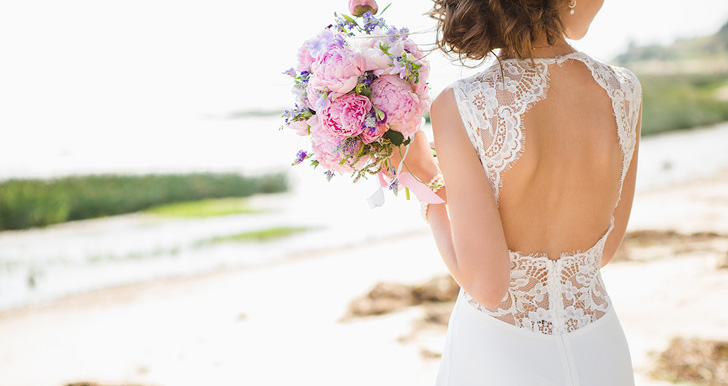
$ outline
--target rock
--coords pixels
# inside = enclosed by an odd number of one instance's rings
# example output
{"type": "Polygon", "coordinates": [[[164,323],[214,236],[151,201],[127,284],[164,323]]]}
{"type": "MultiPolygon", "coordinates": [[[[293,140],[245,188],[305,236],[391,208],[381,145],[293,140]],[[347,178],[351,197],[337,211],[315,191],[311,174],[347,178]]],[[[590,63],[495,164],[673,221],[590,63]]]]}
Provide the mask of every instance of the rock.
{"type": "Polygon", "coordinates": [[[455,281],[448,275],[440,277],[434,278],[420,285],[411,286],[407,285],[392,283],[379,283],[365,296],[359,299],[354,300],[350,305],[349,311],[350,315],[355,316],[377,315],[387,313],[418,304],[434,302],[437,303],[455,301],[459,292],[459,287],[455,281]]]}
{"type": "Polygon", "coordinates": [[[379,283],[364,297],[353,301],[350,306],[350,314],[357,316],[376,315],[394,311],[403,308],[416,304],[416,300],[409,286],[391,283],[379,283]]]}
{"type": "Polygon", "coordinates": [[[447,326],[454,306],[454,302],[449,302],[447,303],[436,303],[428,305],[425,311],[425,317],[423,318],[424,322],[438,325],[447,326]]]}
{"type": "Polygon", "coordinates": [[[728,384],[728,341],[705,340],[695,338],[689,339],[677,337],[672,340],[667,350],[661,353],[657,362],[657,366],[652,372],[653,376],[675,382],[682,382],[700,385],[720,386],[728,384]]]}
{"type": "Polygon", "coordinates": [[[423,358],[430,359],[440,359],[442,355],[440,352],[436,352],[426,348],[424,348],[420,350],[420,354],[423,358]]]}
{"type": "Polygon", "coordinates": [[[422,302],[426,301],[435,302],[442,302],[453,301],[457,298],[460,288],[456,281],[449,275],[434,278],[423,284],[414,288],[412,293],[422,302]]]}
{"type": "Polygon", "coordinates": [[[726,252],[723,256],[718,259],[717,269],[728,269],[728,252],[726,252]]]}

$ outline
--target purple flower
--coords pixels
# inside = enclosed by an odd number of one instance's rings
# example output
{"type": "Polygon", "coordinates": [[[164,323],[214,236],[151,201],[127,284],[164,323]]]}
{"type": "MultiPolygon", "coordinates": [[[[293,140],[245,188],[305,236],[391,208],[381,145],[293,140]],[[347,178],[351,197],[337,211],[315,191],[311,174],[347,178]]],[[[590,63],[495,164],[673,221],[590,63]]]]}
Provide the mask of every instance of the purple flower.
{"type": "Polygon", "coordinates": [[[343,154],[341,155],[348,156],[354,156],[358,154],[361,150],[362,146],[362,141],[357,137],[346,137],[342,142],[337,150],[343,154]]]}
{"type": "Polygon", "coordinates": [[[403,65],[403,61],[401,57],[398,57],[393,60],[393,67],[391,71],[390,70],[390,74],[395,75],[395,74],[400,76],[400,78],[406,78],[407,73],[407,69],[406,65],[403,65]]]}
{"type": "Polygon", "coordinates": [[[296,77],[296,73],[294,69],[295,68],[291,68],[281,73],[287,75],[291,77],[296,77]]]}
{"type": "Polygon", "coordinates": [[[299,150],[293,163],[292,162],[292,166],[295,165],[299,164],[304,161],[307,157],[307,153],[305,151],[301,150],[299,150]]]}
{"type": "Polygon", "coordinates": [[[362,15],[363,19],[364,28],[365,32],[370,33],[377,27],[385,27],[385,23],[383,18],[376,18],[371,12],[367,12],[362,15]]]}
{"type": "Polygon", "coordinates": [[[338,34],[334,36],[333,41],[333,45],[339,48],[343,48],[345,44],[345,40],[343,36],[339,34],[338,34]]]}
{"type": "Polygon", "coordinates": [[[395,42],[397,39],[398,30],[394,27],[389,27],[391,28],[387,31],[387,35],[390,35],[388,39],[389,39],[390,42],[395,42]]]}
{"type": "MultiPolygon", "coordinates": [[[[390,184],[389,183],[388,189],[392,191],[395,195],[396,196],[399,190],[399,183],[397,178],[394,178],[390,184]]],[[[394,177],[394,172],[393,175],[394,177]]]]}

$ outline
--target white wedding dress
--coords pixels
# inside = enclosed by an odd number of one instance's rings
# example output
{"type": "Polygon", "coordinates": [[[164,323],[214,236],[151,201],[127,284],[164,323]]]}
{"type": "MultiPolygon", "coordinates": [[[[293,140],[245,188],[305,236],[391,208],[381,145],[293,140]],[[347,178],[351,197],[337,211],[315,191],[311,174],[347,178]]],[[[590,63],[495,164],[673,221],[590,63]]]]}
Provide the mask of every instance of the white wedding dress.
{"type": "MultiPolygon", "coordinates": [[[[626,339],[601,277],[600,266],[604,245],[614,225],[614,214],[605,234],[590,249],[571,254],[563,254],[557,259],[550,259],[544,254],[525,255],[510,251],[511,269],[510,289],[496,309],[486,309],[461,288],[449,322],[447,336],[436,384],[440,386],[545,386],[621,386],[634,385],[632,366],[626,339]]],[[[617,135],[623,158],[619,187],[620,191],[635,148],[637,123],[641,100],[641,89],[637,78],[628,70],[603,64],[578,51],[555,58],[535,58],[535,64],[526,60],[508,59],[496,62],[480,74],[454,82],[453,87],[460,114],[471,141],[480,158],[497,200],[502,186],[502,174],[515,164],[523,152],[527,152],[523,116],[533,104],[545,98],[549,87],[549,70],[555,65],[561,66],[568,61],[579,61],[589,69],[594,80],[608,93],[616,119],[617,135]]]]}

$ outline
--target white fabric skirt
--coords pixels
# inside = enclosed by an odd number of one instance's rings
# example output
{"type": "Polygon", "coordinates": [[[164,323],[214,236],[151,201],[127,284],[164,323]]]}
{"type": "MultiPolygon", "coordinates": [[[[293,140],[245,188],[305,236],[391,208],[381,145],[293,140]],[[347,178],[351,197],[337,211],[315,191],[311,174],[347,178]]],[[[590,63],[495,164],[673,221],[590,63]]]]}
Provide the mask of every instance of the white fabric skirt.
{"type": "Polygon", "coordinates": [[[624,333],[612,306],[600,319],[584,327],[572,332],[560,335],[547,335],[520,328],[494,318],[478,310],[467,302],[461,289],[450,318],[445,346],[436,382],[436,386],[478,386],[482,385],[517,386],[634,386],[634,380],[630,354],[624,333]]]}

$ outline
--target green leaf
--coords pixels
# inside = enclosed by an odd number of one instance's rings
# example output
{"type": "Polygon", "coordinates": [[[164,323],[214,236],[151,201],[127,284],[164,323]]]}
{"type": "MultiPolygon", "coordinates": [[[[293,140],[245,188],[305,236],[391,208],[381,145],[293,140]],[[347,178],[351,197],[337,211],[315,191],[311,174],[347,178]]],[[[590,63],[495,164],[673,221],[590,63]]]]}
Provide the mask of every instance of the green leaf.
{"type": "Polygon", "coordinates": [[[372,91],[371,90],[371,89],[364,84],[363,83],[359,83],[355,88],[356,93],[367,97],[371,96],[372,91]]]}
{"type": "Polygon", "coordinates": [[[391,141],[393,145],[398,146],[402,145],[404,138],[403,134],[397,131],[392,130],[388,130],[383,136],[391,141]]]}
{"type": "Polygon", "coordinates": [[[385,116],[384,112],[375,107],[375,113],[378,120],[382,120],[386,117],[385,116]]]}
{"type": "Polygon", "coordinates": [[[392,4],[393,3],[389,3],[379,14],[380,18],[381,16],[392,4]]]}
{"type": "Polygon", "coordinates": [[[380,42],[379,47],[386,55],[391,56],[391,55],[389,52],[389,48],[390,50],[391,46],[381,43],[380,42]]]}
{"type": "Polygon", "coordinates": [[[408,137],[408,138],[404,140],[402,144],[405,146],[409,145],[411,142],[411,138],[408,137]]]}
{"type": "Polygon", "coordinates": [[[347,15],[343,14],[342,13],[342,17],[347,21],[354,24],[356,27],[360,27],[359,26],[355,20],[351,17],[347,15]]]}

